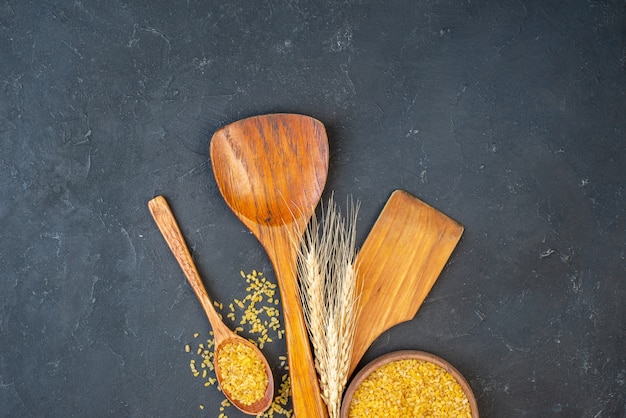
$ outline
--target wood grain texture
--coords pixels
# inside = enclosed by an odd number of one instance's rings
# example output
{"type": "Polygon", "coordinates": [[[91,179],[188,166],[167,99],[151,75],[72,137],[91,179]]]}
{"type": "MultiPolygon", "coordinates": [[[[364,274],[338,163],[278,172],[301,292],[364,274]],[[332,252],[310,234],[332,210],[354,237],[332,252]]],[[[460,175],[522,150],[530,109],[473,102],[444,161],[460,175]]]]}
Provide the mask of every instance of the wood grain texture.
{"type": "Polygon", "coordinates": [[[294,414],[299,417],[327,417],[327,411],[322,399],[299,296],[296,274],[296,256],[294,241],[298,242],[320,198],[326,181],[328,166],[328,144],[324,126],[318,121],[307,116],[288,114],[276,114],[252,117],[230,124],[216,132],[211,140],[210,151],[213,170],[219,189],[229,207],[260,241],[273,264],[281,294],[286,337],[294,414]]]}
{"type": "Polygon", "coordinates": [[[462,235],[463,227],[452,219],[404,191],[397,190],[391,196],[374,225],[357,256],[358,276],[358,284],[362,290],[350,371],[350,375],[372,342],[388,329],[400,323],[413,318],[440,274],[462,235]]]}

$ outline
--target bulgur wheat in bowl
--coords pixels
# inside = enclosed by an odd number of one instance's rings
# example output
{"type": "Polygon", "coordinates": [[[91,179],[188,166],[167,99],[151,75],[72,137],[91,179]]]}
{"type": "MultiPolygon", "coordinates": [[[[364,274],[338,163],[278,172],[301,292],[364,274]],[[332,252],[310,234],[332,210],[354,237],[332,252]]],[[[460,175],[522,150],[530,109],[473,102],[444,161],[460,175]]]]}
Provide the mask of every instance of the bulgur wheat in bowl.
{"type": "Polygon", "coordinates": [[[451,417],[478,418],[478,410],[475,398],[468,383],[456,369],[446,361],[432,354],[420,351],[404,350],[383,355],[367,365],[356,375],[346,391],[342,405],[341,418],[384,417],[394,418],[421,417],[451,417]]]}

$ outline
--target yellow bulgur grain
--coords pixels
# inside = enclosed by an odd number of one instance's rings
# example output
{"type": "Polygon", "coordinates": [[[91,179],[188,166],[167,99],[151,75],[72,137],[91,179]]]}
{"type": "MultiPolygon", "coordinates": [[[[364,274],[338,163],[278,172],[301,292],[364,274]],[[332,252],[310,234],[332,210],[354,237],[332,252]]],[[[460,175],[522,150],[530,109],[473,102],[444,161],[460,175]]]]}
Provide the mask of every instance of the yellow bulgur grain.
{"type": "Polygon", "coordinates": [[[252,348],[244,344],[238,343],[227,343],[217,352],[217,362],[222,374],[221,387],[233,398],[238,400],[245,405],[250,405],[262,398],[268,384],[268,377],[263,362],[252,348]]]}
{"type": "MultiPolygon", "coordinates": [[[[240,322],[243,326],[236,326],[235,332],[242,335],[246,330],[250,341],[260,346],[272,342],[271,333],[282,339],[285,333],[278,318],[281,314],[279,308],[280,301],[276,295],[277,285],[268,281],[261,272],[253,272],[248,274],[240,270],[240,275],[244,278],[247,284],[245,296],[228,304],[228,312],[223,313],[234,323],[240,322]]],[[[281,356],[279,366],[284,373],[281,377],[283,382],[277,392],[270,408],[262,414],[257,415],[257,418],[292,417],[293,413],[287,406],[290,398],[290,388],[288,373],[287,356],[281,356]]],[[[214,375],[214,346],[213,331],[209,331],[210,336],[201,347],[202,353],[198,354],[201,364],[202,379],[205,386],[214,386],[219,392],[223,391],[214,375]]],[[[225,398],[220,408],[222,418],[226,417],[226,409],[232,406],[225,398]]],[[[196,368],[195,361],[192,361],[192,372],[195,377],[199,377],[200,373],[196,368]]],[[[197,351],[190,346],[189,352],[195,356],[197,351]]],[[[223,305],[217,302],[215,306],[222,309],[223,305]]],[[[194,338],[198,337],[200,333],[193,333],[194,338]]]]}
{"type": "Polygon", "coordinates": [[[371,373],[360,385],[354,394],[349,409],[349,418],[374,417],[382,416],[403,418],[412,416],[443,417],[471,417],[469,402],[462,388],[452,375],[440,366],[430,362],[414,359],[392,361],[371,373]]]}

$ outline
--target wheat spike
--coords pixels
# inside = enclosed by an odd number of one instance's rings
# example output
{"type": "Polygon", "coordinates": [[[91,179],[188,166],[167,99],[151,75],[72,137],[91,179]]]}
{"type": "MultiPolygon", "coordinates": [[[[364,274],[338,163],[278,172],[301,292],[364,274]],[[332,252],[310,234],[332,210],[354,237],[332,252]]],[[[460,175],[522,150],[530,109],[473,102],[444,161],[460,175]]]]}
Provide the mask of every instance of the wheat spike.
{"type": "Polygon", "coordinates": [[[320,221],[314,216],[308,226],[298,247],[298,272],[302,305],[307,326],[314,352],[316,369],[319,376],[322,397],[328,408],[330,418],[339,418],[342,394],[347,382],[355,329],[358,298],[355,267],[355,254],[356,222],[359,205],[347,200],[347,215],[343,218],[331,195],[327,208],[322,207],[320,221]]]}

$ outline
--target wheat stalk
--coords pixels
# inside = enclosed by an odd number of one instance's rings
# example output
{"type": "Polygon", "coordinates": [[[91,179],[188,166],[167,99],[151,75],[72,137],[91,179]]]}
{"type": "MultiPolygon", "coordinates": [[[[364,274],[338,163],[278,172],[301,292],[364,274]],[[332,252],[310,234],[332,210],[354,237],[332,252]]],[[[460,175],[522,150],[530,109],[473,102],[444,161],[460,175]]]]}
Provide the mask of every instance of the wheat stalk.
{"type": "Polygon", "coordinates": [[[328,408],[330,418],[339,418],[342,394],[347,382],[355,331],[358,297],[355,266],[355,256],[356,222],[359,204],[348,200],[347,216],[342,216],[331,195],[327,208],[322,207],[320,221],[314,216],[306,229],[298,248],[298,273],[302,306],[315,357],[315,365],[319,378],[322,397],[328,408]]]}

